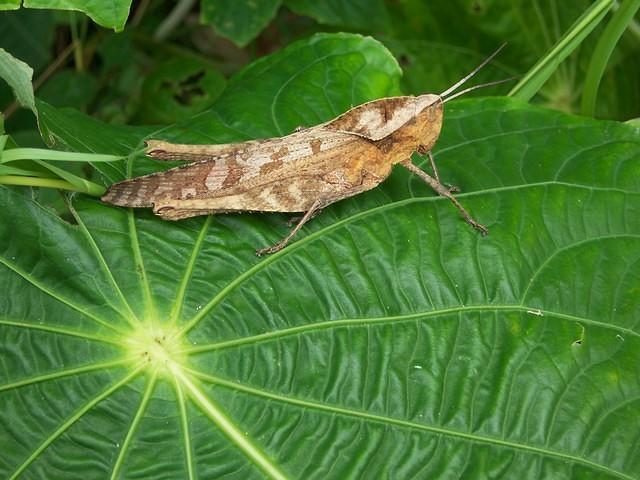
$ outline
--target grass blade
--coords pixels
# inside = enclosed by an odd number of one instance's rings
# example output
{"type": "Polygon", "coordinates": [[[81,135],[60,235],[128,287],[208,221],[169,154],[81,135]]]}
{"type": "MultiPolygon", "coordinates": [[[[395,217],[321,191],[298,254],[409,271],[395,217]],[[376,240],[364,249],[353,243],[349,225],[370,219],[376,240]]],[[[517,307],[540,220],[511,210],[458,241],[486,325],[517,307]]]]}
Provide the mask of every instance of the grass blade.
{"type": "Polygon", "coordinates": [[[549,78],[555,73],[559,64],[577,48],[583,40],[602,20],[613,4],[613,0],[596,0],[580,17],[550,51],[529,70],[509,93],[509,95],[523,100],[528,101],[535,95],[549,78]]]}
{"type": "Polygon", "coordinates": [[[611,55],[620,38],[628,26],[633,20],[635,14],[640,7],[640,0],[624,0],[607,25],[594,50],[591,58],[585,79],[581,105],[581,114],[587,116],[594,116],[596,104],[597,95],[600,83],[611,55]]]}

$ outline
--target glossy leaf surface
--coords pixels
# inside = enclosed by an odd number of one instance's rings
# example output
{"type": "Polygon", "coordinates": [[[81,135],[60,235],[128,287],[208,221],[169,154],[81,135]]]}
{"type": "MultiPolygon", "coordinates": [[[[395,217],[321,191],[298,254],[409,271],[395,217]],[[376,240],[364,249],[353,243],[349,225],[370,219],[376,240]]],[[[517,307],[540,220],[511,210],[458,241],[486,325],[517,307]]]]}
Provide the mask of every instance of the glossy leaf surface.
{"type": "MultiPolygon", "coordinates": [[[[284,215],[229,215],[167,223],[149,213],[114,208],[80,196],[73,199],[74,224],[66,223],[38,205],[25,192],[0,187],[0,312],[2,421],[0,471],[4,478],[23,472],[26,479],[79,472],[88,477],[199,478],[229,477],[348,478],[516,477],[527,478],[634,478],[640,469],[637,419],[640,414],[640,315],[640,136],[632,126],[582,119],[500,98],[447,103],[444,129],[435,151],[442,178],[465,191],[458,197],[492,232],[484,239],[468,228],[448,202],[433,196],[425,186],[399,170],[380,188],[331,206],[304,228],[296,242],[278,254],[257,259],[254,249],[274,242],[287,232],[284,215]]],[[[210,111],[161,132],[112,126],[110,131],[78,114],[42,106],[41,117],[51,137],[77,150],[127,154],[149,137],[218,142],[281,135],[300,125],[319,123],[362,101],[396,93],[399,68],[380,44],[357,36],[323,34],[256,63],[235,78],[210,111]]],[[[155,164],[132,157],[136,173],[150,170],[155,164]]],[[[102,172],[106,179],[124,174],[124,167],[102,172]]]]}
{"type": "Polygon", "coordinates": [[[22,0],[2,0],[0,3],[0,10],[7,9],[17,9],[21,5],[26,8],[72,10],[83,12],[99,25],[119,31],[123,29],[128,16],[131,5],[131,0],[22,0]]]}

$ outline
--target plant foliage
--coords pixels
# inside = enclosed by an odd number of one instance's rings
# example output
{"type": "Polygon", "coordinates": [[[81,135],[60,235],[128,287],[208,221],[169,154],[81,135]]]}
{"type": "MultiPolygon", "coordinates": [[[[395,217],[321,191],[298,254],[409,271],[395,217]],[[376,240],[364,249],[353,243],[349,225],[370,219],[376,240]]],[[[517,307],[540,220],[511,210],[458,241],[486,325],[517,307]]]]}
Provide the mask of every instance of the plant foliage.
{"type": "MultiPolygon", "coordinates": [[[[474,98],[446,103],[444,129],[434,151],[442,179],[463,189],[458,198],[491,232],[483,238],[461,221],[456,210],[405,171],[396,171],[380,188],[335,204],[309,223],[289,247],[269,257],[256,258],[254,249],[275,243],[288,231],[286,215],[277,214],[222,215],[165,223],[147,211],[115,208],[83,194],[66,195],[63,206],[40,192],[0,185],[0,477],[5,478],[490,478],[636,478],[640,468],[640,361],[640,133],[637,126],[580,117],[507,98],[474,98]]],[[[74,159],[90,159],[94,186],[172,166],[143,157],[143,140],[155,137],[187,143],[222,143],[277,136],[331,119],[356,104],[406,91],[400,36],[387,41],[401,62],[378,40],[357,34],[320,32],[251,62],[226,82],[206,60],[187,55],[191,60],[163,59],[148,82],[164,100],[156,107],[143,98],[127,114],[143,123],[152,116],[161,126],[116,124],[107,112],[116,103],[85,104],[92,115],[39,100],[36,104],[43,139],[74,159]],[[194,96],[194,103],[170,108],[171,93],[194,96]],[[165,62],[184,62],[188,77],[174,76],[165,62]]],[[[103,74],[123,79],[137,68],[136,48],[118,73],[109,62],[122,45],[132,46],[124,32],[101,47],[103,74]]],[[[285,0],[291,10],[312,14],[313,2],[285,0]]],[[[399,12],[380,2],[370,4],[385,11],[390,33],[399,12]]],[[[0,153],[0,168],[29,169],[31,164],[3,163],[16,148],[0,153]]],[[[328,1],[319,20],[333,25],[336,11],[328,1]]],[[[413,66],[424,53],[410,59],[409,75],[427,75],[413,66]]],[[[62,152],[49,152],[44,160],[54,161],[62,152]]]]}

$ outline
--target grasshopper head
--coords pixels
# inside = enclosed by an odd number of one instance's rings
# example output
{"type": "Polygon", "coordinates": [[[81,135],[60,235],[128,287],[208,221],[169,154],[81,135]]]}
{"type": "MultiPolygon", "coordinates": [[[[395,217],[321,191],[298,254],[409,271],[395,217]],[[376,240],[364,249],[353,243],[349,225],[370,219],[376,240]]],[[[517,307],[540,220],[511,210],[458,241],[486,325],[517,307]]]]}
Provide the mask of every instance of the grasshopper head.
{"type": "Polygon", "coordinates": [[[426,153],[432,149],[440,134],[443,121],[443,100],[439,95],[433,94],[425,94],[416,98],[416,111],[418,112],[416,118],[416,134],[414,138],[414,150],[422,154],[426,153]]]}

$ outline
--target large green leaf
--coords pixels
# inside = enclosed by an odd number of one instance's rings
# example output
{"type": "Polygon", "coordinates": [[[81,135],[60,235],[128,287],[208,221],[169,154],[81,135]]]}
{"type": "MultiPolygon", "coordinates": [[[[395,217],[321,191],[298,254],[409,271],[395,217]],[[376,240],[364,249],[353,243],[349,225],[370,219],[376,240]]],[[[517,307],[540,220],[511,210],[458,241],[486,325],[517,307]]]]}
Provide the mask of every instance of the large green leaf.
{"type": "MultiPolygon", "coordinates": [[[[491,99],[447,103],[444,128],[436,154],[442,177],[471,193],[459,197],[492,232],[484,239],[466,226],[448,202],[431,195],[423,185],[398,170],[381,188],[331,206],[305,228],[296,242],[278,254],[256,259],[254,249],[274,242],[287,231],[284,215],[228,215],[166,223],[148,213],[114,208],[80,196],[73,199],[74,224],[64,223],[20,191],[0,187],[1,383],[0,471],[5,478],[19,471],[26,478],[76,477],[213,478],[219,477],[364,478],[500,477],[505,478],[634,478],[640,470],[637,418],[640,413],[639,319],[640,309],[640,134],[631,126],[581,119],[507,100],[491,99]]],[[[213,110],[164,133],[168,138],[203,139],[228,140],[281,134],[298,125],[324,120],[356,102],[394,90],[398,66],[375,41],[349,36],[320,36],[260,61],[234,79],[213,110]],[[374,66],[389,71],[390,83],[364,88],[374,66]]],[[[110,137],[116,150],[130,151],[148,132],[118,127],[109,132],[75,114],[44,107],[42,118],[54,138],[82,151],[100,149],[110,137]]]]}
{"type": "MultiPolygon", "coordinates": [[[[131,4],[131,0],[110,0],[106,1],[102,0],[23,0],[22,5],[27,8],[51,9],[72,10],[80,11],[88,15],[93,21],[102,26],[119,31],[123,29],[128,16],[131,4]]],[[[5,9],[16,9],[20,7],[20,0],[0,0],[0,10],[5,9]]]]}
{"type": "Polygon", "coordinates": [[[339,0],[328,0],[321,2],[316,2],[312,0],[285,0],[285,5],[296,13],[309,16],[316,19],[318,23],[368,31],[384,31],[389,28],[390,24],[388,9],[383,0],[353,0],[345,3],[339,0]]]}
{"type": "Polygon", "coordinates": [[[156,65],[153,71],[146,75],[142,90],[142,96],[137,117],[147,123],[170,123],[190,117],[209,107],[219,95],[224,88],[226,81],[223,76],[204,62],[192,57],[176,57],[156,65]]]}
{"type": "Polygon", "coordinates": [[[256,37],[267,25],[273,19],[282,0],[201,0],[201,18],[203,22],[212,25],[219,34],[231,40],[239,46],[244,46],[256,37]]]}
{"type": "Polygon", "coordinates": [[[37,72],[51,60],[51,44],[53,39],[55,26],[54,16],[48,11],[21,9],[16,11],[0,13],[0,45],[7,51],[29,65],[37,72]]]}

